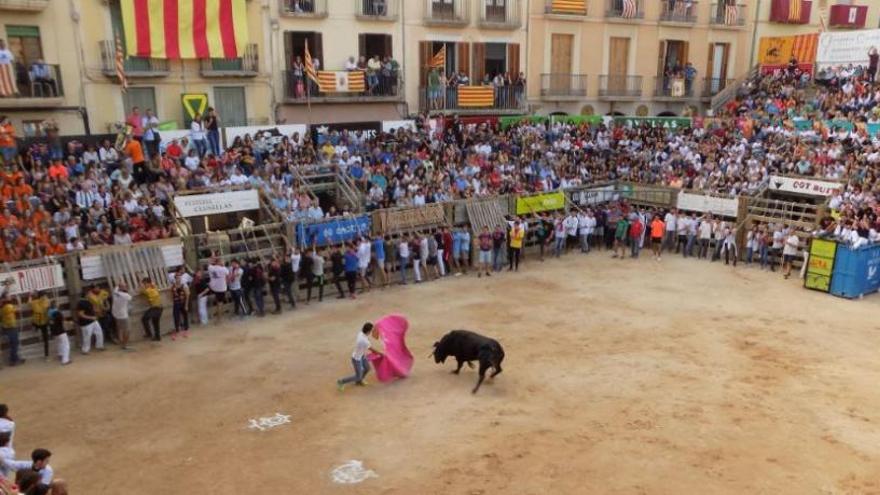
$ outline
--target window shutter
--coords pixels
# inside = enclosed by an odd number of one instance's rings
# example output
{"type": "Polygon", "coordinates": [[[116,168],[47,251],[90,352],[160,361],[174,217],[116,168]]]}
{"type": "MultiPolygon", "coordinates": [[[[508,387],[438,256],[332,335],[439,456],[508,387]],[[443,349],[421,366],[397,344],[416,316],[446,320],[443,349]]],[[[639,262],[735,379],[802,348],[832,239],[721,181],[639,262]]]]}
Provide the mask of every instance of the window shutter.
{"type": "Polygon", "coordinates": [[[426,87],[427,78],[427,74],[430,69],[429,65],[432,58],[433,57],[432,50],[433,43],[428,41],[421,41],[419,44],[419,83],[420,87],[426,87]]]}
{"type": "Polygon", "coordinates": [[[485,43],[473,43],[473,59],[474,57],[472,84],[477,85],[481,84],[485,75],[486,51],[486,47],[485,43]]]}
{"type": "Polygon", "coordinates": [[[393,48],[392,35],[384,35],[384,56],[393,57],[393,48]]]}
{"type": "Polygon", "coordinates": [[[359,56],[367,57],[368,55],[366,52],[366,35],[364,34],[359,34],[358,36],[359,50],[359,56]]]}
{"type": "Polygon", "coordinates": [[[517,78],[521,70],[520,67],[520,45],[516,43],[507,44],[507,71],[513,79],[517,78]]]}
{"type": "Polygon", "coordinates": [[[466,73],[471,79],[471,83],[474,83],[472,76],[471,78],[470,57],[470,47],[469,43],[456,43],[455,45],[457,53],[457,70],[466,73]]]}

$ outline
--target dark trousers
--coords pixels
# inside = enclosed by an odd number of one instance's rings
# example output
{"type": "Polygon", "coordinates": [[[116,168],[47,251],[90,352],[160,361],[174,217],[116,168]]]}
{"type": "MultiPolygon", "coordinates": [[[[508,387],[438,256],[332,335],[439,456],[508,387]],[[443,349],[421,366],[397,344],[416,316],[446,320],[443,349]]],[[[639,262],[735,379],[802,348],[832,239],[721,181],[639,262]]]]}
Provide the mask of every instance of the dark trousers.
{"type": "Polygon", "coordinates": [[[248,310],[246,314],[251,314],[253,311],[254,305],[251,298],[253,290],[253,287],[243,288],[242,298],[244,303],[244,307],[248,310]]]}
{"type": "Polygon", "coordinates": [[[44,325],[34,325],[34,328],[40,332],[43,344],[44,352],[44,357],[49,357],[49,343],[50,339],[49,328],[48,324],[44,325]]]}
{"type": "Polygon", "coordinates": [[[4,328],[2,333],[6,336],[9,349],[9,358],[10,364],[15,365],[20,361],[19,354],[19,330],[16,328],[4,328]]]}
{"type": "Polygon", "coordinates": [[[243,316],[249,313],[249,308],[245,304],[243,292],[240,288],[236,290],[230,290],[234,305],[234,314],[243,316]]]}
{"type": "Polygon", "coordinates": [[[257,312],[259,315],[263,315],[265,310],[264,303],[264,287],[260,286],[254,288],[254,300],[257,312]]]}
{"type": "Polygon", "coordinates": [[[189,331],[189,315],[184,304],[181,302],[175,302],[173,306],[173,318],[175,329],[175,331],[189,331]]]}
{"type": "Polygon", "coordinates": [[[161,307],[151,307],[145,311],[141,319],[143,326],[145,335],[148,336],[152,335],[153,340],[160,340],[161,338],[159,323],[163,310],[161,307]],[[152,333],[151,330],[151,325],[152,327],[152,333]]]}
{"type": "Polygon", "coordinates": [[[324,276],[313,276],[307,277],[307,302],[310,302],[313,287],[316,286],[318,287],[318,301],[321,302],[323,298],[324,284],[324,276]]]}
{"type": "Polygon", "coordinates": [[[520,262],[521,248],[513,248],[513,246],[510,250],[509,270],[518,270],[519,264],[520,262]]]}
{"type": "Polygon", "coordinates": [[[282,282],[282,287],[283,291],[286,296],[289,303],[292,307],[296,307],[296,300],[293,294],[294,280],[288,280],[282,282]]]}
{"type": "Polygon", "coordinates": [[[353,271],[346,271],[345,276],[347,283],[348,288],[350,295],[355,295],[357,276],[357,272],[353,271]]]}
{"type": "Polygon", "coordinates": [[[270,285],[270,291],[275,307],[275,311],[279,313],[281,312],[281,302],[280,297],[281,287],[280,283],[274,283],[270,285]]]}
{"type": "Polygon", "coordinates": [[[345,298],[345,291],[343,285],[342,287],[343,274],[334,274],[333,283],[338,292],[338,298],[345,298]]]}

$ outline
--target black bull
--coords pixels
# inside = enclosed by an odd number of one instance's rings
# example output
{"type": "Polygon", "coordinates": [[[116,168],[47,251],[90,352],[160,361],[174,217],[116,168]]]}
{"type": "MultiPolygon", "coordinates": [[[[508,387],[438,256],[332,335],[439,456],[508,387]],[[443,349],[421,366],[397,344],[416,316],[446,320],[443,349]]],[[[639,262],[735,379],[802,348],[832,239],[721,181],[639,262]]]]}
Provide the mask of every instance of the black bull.
{"type": "Polygon", "coordinates": [[[486,371],[490,368],[494,369],[490,379],[502,372],[501,363],[504,357],[503,347],[495,340],[470,331],[462,330],[454,330],[444,335],[440,341],[434,343],[433,355],[436,363],[444,363],[446,358],[452,356],[457,360],[457,368],[452,372],[458,374],[464,363],[472,366],[471,361],[479,360],[479,376],[476,386],[471,393],[476,393],[484,380],[486,371]]]}

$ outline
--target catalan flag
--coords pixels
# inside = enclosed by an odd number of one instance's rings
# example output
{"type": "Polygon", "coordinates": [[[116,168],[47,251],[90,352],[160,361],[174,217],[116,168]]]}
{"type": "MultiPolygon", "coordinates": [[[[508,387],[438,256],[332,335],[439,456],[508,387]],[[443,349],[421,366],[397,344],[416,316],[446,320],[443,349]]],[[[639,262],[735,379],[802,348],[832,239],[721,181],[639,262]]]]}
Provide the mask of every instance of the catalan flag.
{"type": "Polygon", "coordinates": [[[10,97],[16,95],[18,92],[14,65],[10,64],[0,64],[0,96],[10,97]]]}
{"type": "Polygon", "coordinates": [[[737,25],[739,18],[739,10],[734,0],[732,1],[728,1],[725,7],[725,25],[737,25]]]}
{"type": "Polygon", "coordinates": [[[446,46],[445,43],[437,53],[433,55],[431,62],[431,67],[445,70],[446,64],[446,46]]]}
{"type": "Polygon", "coordinates": [[[365,72],[357,70],[355,71],[317,71],[318,84],[322,92],[328,93],[351,92],[366,92],[365,72]]]}
{"type": "Polygon", "coordinates": [[[789,22],[800,22],[802,15],[802,0],[789,0],[789,13],[788,18],[789,22]]]}
{"type": "Polygon", "coordinates": [[[304,65],[306,73],[306,76],[316,84],[320,86],[320,82],[315,69],[313,60],[310,53],[308,46],[308,40],[305,44],[304,55],[304,65]]]}
{"type": "Polygon", "coordinates": [[[492,107],[494,104],[494,86],[460,86],[458,89],[458,103],[460,107],[492,107]]]}
{"type": "Polygon", "coordinates": [[[623,0],[622,6],[621,17],[623,18],[632,19],[636,17],[638,10],[638,8],[636,0],[623,0]]]}
{"type": "Polygon", "coordinates": [[[121,87],[122,92],[125,93],[128,88],[128,82],[125,71],[124,62],[125,57],[123,47],[118,32],[115,34],[115,69],[116,75],[121,87]]]}
{"type": "Polygon", "coordinates": [[[585,0],[552,0],[551,5],[551,9],[552,13],[586,15],[586,4],[585,0]]]}
{"type": "Polygon", "coordinates": [[[807,64],[812,65],[816,59],[819,36],[818,32],[809,34],[795,36],[792,46],[792,54],[797,60],[799,64],[807,64]]]}
{"type": "Polygon", "coordinates": [[[246,0],[120,0],[124,32],[127,40],[126,47],[129,56],[169,59],[239,58],[243,55],[248,39],[246,0]]]}

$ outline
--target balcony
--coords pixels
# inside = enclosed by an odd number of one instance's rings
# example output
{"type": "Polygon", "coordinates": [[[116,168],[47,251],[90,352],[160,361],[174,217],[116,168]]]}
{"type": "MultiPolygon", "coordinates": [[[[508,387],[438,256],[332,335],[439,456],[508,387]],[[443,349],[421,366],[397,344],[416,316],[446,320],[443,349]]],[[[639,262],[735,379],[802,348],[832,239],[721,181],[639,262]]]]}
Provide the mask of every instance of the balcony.
{"type": "Polygon", "coordinates": [[[34,12],[40,12],[46,9],[50,3],[50,0],[0,0],[0,10],[34,12]]]}
{"type": "Polygon", "coordinates": [[[644,11],[643,0],[606,0],[606,19],[611,21],[626,22],[632,22],[644,18],[644,11]]]}
{"type": "Polygon", "coordinates": [[[658,100],[684,100],[692,98],[694,93],[693,80],[689,81],[682,77],[677,77],[659,76],[655,78],[655,86],[654,97],[658,100]]]}
{"type": "Polygon", "coordinates": [[[426,0],[426,7],[424,19],[424,24],[435,26],[458,27],[466,26],[469,22],[469,0],[426,0]]]}
{"type": "Polygon", "coordinates": [[[703,85],[701,98],[710,99],[722,91],[729,86],[736,83],[736,79],[714,78],[708,77],[703,79],[703,85]]]}
{"type": "Polygon", "coordinates": [[[555,74],[541,74],[541,95],[543,99],[552,100],[579,99],[585,97],[587,93],[587,74],[573,74],[557,73],[555,74]]]}
{"type": "Polygon", "coordinates": [[[201,75],[204,77],[254,77],[258,75],[259,67],[258,46],[254,43],[249,43],[242,57],[231,59],[220,59],[214,58],[201,60],[201,75]]]}
{"type": "MultiPolygon", "coordinates": [[[[322,92],[315,83],[302,77],[290,70],[282,71],[284,87],[284,100],[286,104],[331,103],[362,103],[397,102],[401,101],[404,89],[398,73],[394,72],[388,76],[378,76],[373,87],[363,92],[322,92]]],[[[369,85],[369,78],[364,81],[369,85]]]]}
{"type": "Polygon", "coordinates": [[[545,0],[545,13],[547,14],[569,16],[587,16],[587,0],[545,0]]]}
{"type": "MultiPolygon", "coordinates": [[[[123,64],[126,73],[126,77],[130,79],[137,78],[142,78],[165,77],[170,73],[169,64],[167,59],[157,59],[141,57],[126,57],[123,64]]],[[[116,55],[115,42],[111,40],[105,40],[100,42],[100,48],[103,74],[108,77],[116,77],[116,72],[115,59],[116,55]]]]}
{"type": "Polygon", "coordinates": [[[40,68],[33,66],[28,70],[21,64],[16,64],[15,67],[5,66],[0,70],[8,70],[14,81],[12,88],[13,94],[0,96],[0,108],[49,108],[61,105],[63,101],[64,91],[61,74],[60,66],[56,64],[45,64],[40,68]]]}
{"type": "Polygon", "coordinates": [[[310,18],[322,18],[327,17],[328,13],[327,8],[327,0],[280,0],[280,11],[281,15],[289,17],[310,18]]]}
{"type": "Polygon", "coordinates": [[[710,22],[714,27],[727,28],[739,28],[745,26],[745,18],[747,6],[744,4],[730,5],[722,4],[712,4],[710,14],[710,22]]]}
{"type": "Polygon", "coordinates": [[[356,17],[361,20],[372,21],[394,21],[398,19],[399,15],[399,0],[354,0],[355,4],[356,17]]]}
{"type": "Polygon", "coordinates": [[[669,3],[664,1],[662,4],[659,22],[666,24],[684,24],[691,25],[696,23],[697,19],[697,15],[698,1],[689,2],[679,1],[670,6],[669,3]]]}
{"type": "Polygon", "coordinates": [[[522,27],[521,14],[521,8],[519,0],[480,0],[480,14],[479,23],[480,27],[488,29],[516,29],[522,27]]]}
{"type": "Polygon", "coordinates": [[[798,3],[794,0],[772,0],[770,18],[770,22],[789,24],[809,24],[812,5],[812,0],[802,0],[798,3]]]}
{"type": "Polygon", "coordinates": [[[525,110],[526,104],[526,87],[513,85],[503,87],[481,86],[465,86],[441,87],[434,89],[422,87],[419,91],[419,109],[423,112],[458,113],[458,112],[481,113],[519,113],[525,110]]]}
{"type": "Polygon", "coordinates": [[[839,4],[830,6],[829,25],[830,27],[850,29],[861,29],[865,27],[867,15],[868,7],[864,5],[849,5],[839,4]]]}
{"type": "Polygon", "coordinates": [[[616,75],[599,75],[599,89],[598,94],[600,98],[623,98],[636,99],[641,97],[642,93],[642,76],[616,75]]]}

